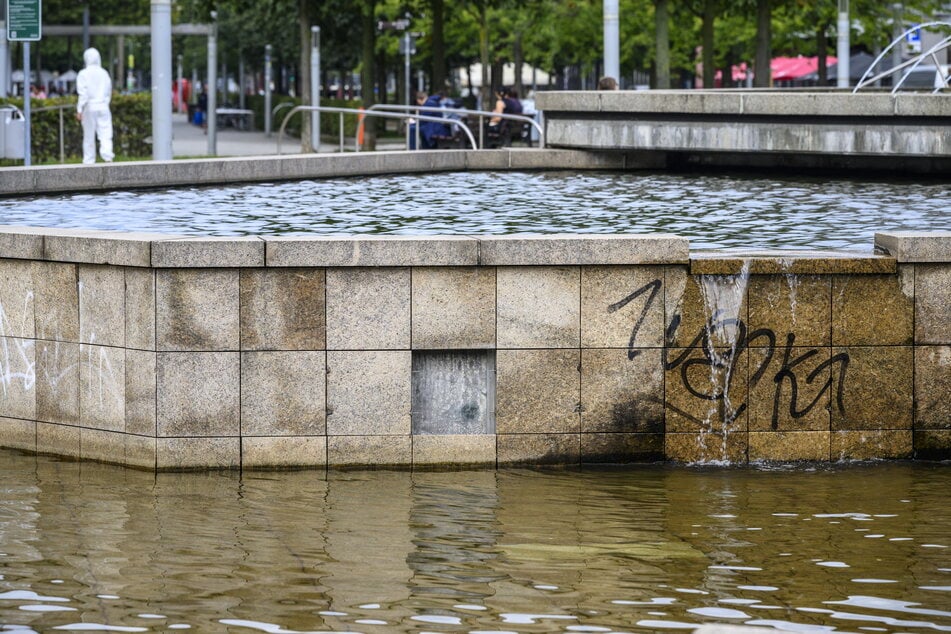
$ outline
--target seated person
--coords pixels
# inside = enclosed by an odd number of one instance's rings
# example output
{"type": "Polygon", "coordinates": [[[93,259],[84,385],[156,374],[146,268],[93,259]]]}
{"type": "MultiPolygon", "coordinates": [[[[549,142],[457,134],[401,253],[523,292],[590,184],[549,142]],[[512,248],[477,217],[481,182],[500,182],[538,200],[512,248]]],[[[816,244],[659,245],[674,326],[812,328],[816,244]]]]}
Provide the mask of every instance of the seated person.
{"type": "MultiPolygon", "coordinates": [[[[419,126],[419,144],[421,149],[432,149],[436,147],[436,136],[447,136],[449,132],[449,125],[433,121],[420,121],[419,126]]],[[[420,110],[419,114],[424,116],[439,117],[443,116],[440,110],[441,95],[429,95],[421,91],[416,94],[416,105],[427,110],[420,110]]],[[[410,149],[416,149],[416,123],[412,122],[410,126],[410,149]]]]}

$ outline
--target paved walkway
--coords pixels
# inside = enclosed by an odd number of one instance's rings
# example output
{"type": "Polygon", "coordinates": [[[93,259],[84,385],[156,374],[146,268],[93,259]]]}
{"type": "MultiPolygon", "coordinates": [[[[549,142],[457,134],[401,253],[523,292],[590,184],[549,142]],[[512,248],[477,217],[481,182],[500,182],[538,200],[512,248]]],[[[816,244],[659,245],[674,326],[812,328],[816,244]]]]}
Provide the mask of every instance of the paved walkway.
{"type": "MultiPolygon", "coordinates": [[[[241,131],[230,128],[219,127],[217,131],[217,156],[239,156],[272,155],[277,154],[277,146],[278,134],[277,130],[273,131],[272,136],[268,138],[263,131],[241,131]]],[[[173,117],[173,157],[178,158],[192,158],[209,156],[207,133],[199,127],[188,123],[186,115],[175,113],[173,117]]],[[[282,154],[300,154],[300,140],[285,135],[282,145],[282,154]]],[[[403,149],[403,143],[388,139],[378,145],[378,149],[395,150],[403,149]]],[[[326,138],[322,141],[320,151],[324,153],[339,152],[339,142],[328,143],[326,138]]],[[[352,151],[354,147],[353,137],[345,139],[345,147],[347,151],[352,151]]]]}

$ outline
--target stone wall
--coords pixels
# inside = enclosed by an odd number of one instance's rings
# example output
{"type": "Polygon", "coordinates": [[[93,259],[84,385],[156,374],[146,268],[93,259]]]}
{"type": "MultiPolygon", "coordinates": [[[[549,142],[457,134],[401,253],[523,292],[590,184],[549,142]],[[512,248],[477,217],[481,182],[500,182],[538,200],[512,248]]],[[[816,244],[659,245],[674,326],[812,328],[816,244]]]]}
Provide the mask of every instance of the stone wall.
{"type": "Polygon", "coordinates": [[[648,461],[725,462],[937,457],[951,455],[951,234],[878,234],[878,254],[816,252],[688,252],[687,240],[665,235],[624,236],[177,239],[172,236],[0,227],[0,446],[152,469],[554,464],[617,463],[648,461]]]}

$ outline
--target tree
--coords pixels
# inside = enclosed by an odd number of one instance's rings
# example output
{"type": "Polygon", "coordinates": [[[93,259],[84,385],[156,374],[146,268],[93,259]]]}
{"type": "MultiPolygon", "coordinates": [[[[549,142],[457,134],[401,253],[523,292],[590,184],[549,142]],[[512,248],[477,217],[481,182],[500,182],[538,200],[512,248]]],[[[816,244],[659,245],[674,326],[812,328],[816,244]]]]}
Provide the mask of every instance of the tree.
{"type": "Polygon", "coordinates": [[[669,26],[669,0],[655,0],[655,87],[659,89],[670,89],[670,49],[669,26]]]}

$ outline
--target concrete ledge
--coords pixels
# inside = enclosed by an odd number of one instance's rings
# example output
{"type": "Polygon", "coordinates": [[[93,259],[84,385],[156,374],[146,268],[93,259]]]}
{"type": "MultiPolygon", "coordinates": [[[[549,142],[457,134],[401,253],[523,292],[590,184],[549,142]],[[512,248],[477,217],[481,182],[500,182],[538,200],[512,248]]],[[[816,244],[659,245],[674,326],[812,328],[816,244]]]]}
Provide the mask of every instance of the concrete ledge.
{"type": "Polygon", "coordinates": [[[916,231],[875,232],[874,242],[876,251],[887,253],[903,263],[915,263],[946,262],[951,261],[951,231],[920,232],[916,231]]]}
{"type": "Polygon", "coordinates": [[[103,231],[36,227],[0,226],[0,257],[80,263],[146,267],[151,266],[151,247],[154,240],[163,240],[173,237],[166,234],[103,231]]]}
{"type": "Polygon", "coordinates": [[[487,266],[528,265],[599,265],[662,264],[682,264],[687,262],[689,248],[687,239],[668,234],[618,235],[584,234],[580,235],[503,236],[480,237],[481,255],[480,264],[487,266]]]}
{"type": "Polygon", "coordinates": [[[745,267],[749,275],[795,274],[800,275],[841,274],[891,274],[897,272],[897,263],[895,258],[879,255],[866,255],[861,253],[846,251],[812,251],[790,250],[750,251],[729,249],[725,250],[695,251],[690,254],[690,275],[733,275],[741,273],[745,267]]]}
{"type": "Polygon", "coordinates": [[[319,236],[315,237],[266,237],[266,265],[270,267],[299,267],[303,266],[328,267],[384,266],[473,266],[479,263],[478,249],[480,244],[473,238],[448,236],[374,236],[328,237],[319,236]]]}
{"type": "Polygon", "coordinates": [[[207,268],[263,267],[265,263],[265,242],[259,237],[223,237],[221,238],[187,238],[171,240],[161,240],[153,242],[152,247],[151,266],[157,268],[207,268]]]}

